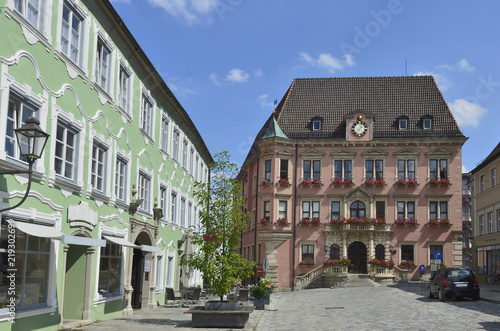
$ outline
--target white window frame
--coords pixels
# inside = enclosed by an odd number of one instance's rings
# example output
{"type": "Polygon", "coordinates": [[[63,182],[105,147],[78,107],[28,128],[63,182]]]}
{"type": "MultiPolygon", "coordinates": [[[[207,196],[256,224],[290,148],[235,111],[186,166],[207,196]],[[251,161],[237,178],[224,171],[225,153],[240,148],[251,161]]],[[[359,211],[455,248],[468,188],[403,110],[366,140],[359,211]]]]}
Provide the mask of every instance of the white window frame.
{"type": "Polygon", "coordinates": [[[284,218],[288,219],[288,201],[286,200],[280,200],[282,199],[278,200],[278,218],[284,218]]]}
{"type": "Polygon", "coordinates": [[[483,174],[479,176],[479,190],[480,192],[478,193],[482,193],[484,192],[486,188],[485,183],[485,175],[483,174]]]}
{"type": "Polygon", "coordinates": [[[117,102],[119,109],[123,111],[126,115],[131,116],[132,92],[132,76],[131,72],[124,63],[120,62],[119,67],[118,73],[117,96],[117,102]]]}
{"type": "Polygon", "coordinates": [[[187,152],[189,147],[188,148],[188,143],[187,139],[183,139],[183,143],[182,158],[182,166],[186,171],[187,169],[187,156],[188,156],[187,152]]]}
{"type": "Polygon", "coordinates": [[[485,229],[484,218],[485,218],[484,214],[478,216],[478,229],[479,235],[484,235],[485,233],[485,229]]]}
{"type": "Polygon", "coordinates": [[[192,215],[193,209],[193,203],[190,201],[188,201],[188,207],[187,211],[188,215],[187,220],[187,226],[189,227],[194,226],[193,221],[192,215]]]}
{"type": "Polygon", "coordinates": [[[157,253],[156,256],[156,264],[155,285],[156,287],[155,292],[157,293],[161,293],[163,292],[165,287],[163,286],[164,282],[165,260],[165,256],[163,252],[161,253],[157,253]]]}
{"type": "Polygon", "coordinates": [[[95,140],[91,148],[91,159],[90,180],[90,184],[93,190],[96,190],[104,194],[106,191],[107,186],[106,184],[107,172],[107,162],[108,148],[105,147],[100,143],[95,140]]]}
{"type": "Polygon", "coordinates": [[[186,227],[186,198],[181,196],[180,207],[180,226],[184,228],[186,227]]]}
{"type": "Polygon", "coordinates": [[[489,234],[494,232],[493,212],[494,211],[488,211],[486,215],[487,221],[487,233],[489,234]]]}
{"type": "Polygon", "coordinates": [[[160,126],[161,137],[160,138],[160,150],[165,153],[167,154],[169,153],[168,149],[169,145],[169,134],[170,122],[168,118],[164,115],[162,115],[160,126]]]}
{"type": "MultiPolygon", "coordinates": [[[[61,2],[59,26],[58,27],[58,50],[79,69],[86,71],[85,68],[87,62],[86,58],[88,46],[87,37],[88,39],[89,24],[87,21],[88,16],[79,5],[78,7],[75,2],[66,0],[61,2]],[[78,33],[78,37],[77,44],[73,43],[73,21],[76,16],[80,22],[77,33],[78,33]],[[63,45],[63,27],[67,22],[69,35],[64,37],[68,42],[67,49],[65,52],[63,45]],[[72,58],[71,45],[77,46],[78,53],[76,58],[72,58]],[[63,19],[63,14],[66,7],[69,11],[69,22],[63,19]],[[70,34],[72,39],[68,39],[70,34]]],[[[71,75],[76,77],[76,73],[71,75]]]]}
{"type": "Polygon", "coordinates": [[[140,127],[141,131],[150,139],[153,140],[154,134],[154,129],[153,125],[154,121],[154,111],[155,105],[151,98],[150,98],[146,92],[143,92],[141,96],[141,105],[140,112],[141,116],[140,127]]]}
{"type": "Polygon", "coordinates": [[[162,213],[163,215],[162,220],[166,220],[166,218],[168,214],[168,200],[169,192],[168,187],[165,183],[161,182],[159,186],[158,200],[158,206],[161,210],[162,208],[162,213]]]}
{"type": "Polygon", "coordinates": [[[430,221],[431,217],[430,203],[436,203],[436,217],[435,218],[442,220],[443,219],[442,214],[441,205],[442,203],[446,203],[446,219],[450,219],[450,206],[449,199],[431,198],[428,201],[428,213],[427,215],[430,221]]]}
{"type": "Polygon", "coordinates": [[[430,118],[424,118],[423,121],[422,126],[423,124],[423,129],[426,130],[431,130],[432,128],[432,119],[430,118]]]}
{"type": "Polygon", "coordinates": [[[399,130],[402,131],[407,131],[408,129],[408,119],[399,119],[399,130]]]}
{"type": "Polygon", "coordinates": [[[496,186],[496,167],[494,167],[490,169],[490,187],[492,188],[496,186]]]}
{"type": "Polygon", "coordinates": [[[180,131],[176,126],[173,131],[173,159],[178,162],[179,162],[180,138],[180,131]]]}
{"type": "Polygon", "coordinates": [[[320,218],[321,212],[321,200],[316,200],[312,199],[314,200],[302,200],[301,207],[301,218],[306,218],[310,219],[315,218],[320,218]],[[317,209],[315,208],[317,205],[317,209]],[[306,215],[307,212],[307,217],[306,215]]]}
{"type": "MultiPolygon", "coordinates": [[[[64,136],[62,140],[55,138],[54,140],[55,146],[61,145],[63,154],[58,156],[59,155],[54,154],[54,158],[60,162],[62,166],[59,173],[55,166],[54,169],[56,176],[72,182],[76,182],[78,174],[78,162],[77,158],[78,154],[78,149],[79,131],[73,127],[68,123],[62,119],[58,119],[55,126],[58,133],[60,126],[63,131],[64,136]],[[68,145],[68,134],[72,134],[73,145],[68,145]],[[67,173],[69,165],[71,168],[71,173],[68,177],[67,173]],[[68,159],[67,153],[71,153],[72,155],[71,159],[68,159]]],[[[58,134],[52,137],[57,137],[60,135],[58,134]]],[[[58,150],[57,146],[55,150],[58,150]]]]}
{"type": "Polygon", "coordinates": [[[140,210],[144,212],[149,214],[151,211],[151,195],[152,183],[152,179],[151,175],[146,172],[142,170],[139,170],[137,178],[137,195],[138,199],[143,199],[143,201],[139,207],[140,210]]]}
{"type": "Polygon", "coordinates": [[[179,197],[177,192],[173,190],[172,189],[170,196],[171,214],[170,212],[171,223],[177,225],[178,223],[178,198],[179,197]]]}
{"type": "Polygon", "coordinates": [[[109,95],[111,94],[112,75],[112,71],[114,60],[114,51],[112,47],[105,40],[100,34],[98,34],[96,44],[95,54],[94,71],[94,82],[105,92],[109,95]]]}
{"type": "Polygon", "coordinates": [[[29,34],[29,44],[35,44],[36,42],[40,42],[45,46],[50,48],[52,40],[51,34],[52,10],[48,10],[45,8],[52,8],[53,5],[52,0],[38,0],[38,8],[35,8],[38,12],[36,19],[34,20],[30,18],[30,7],[32,6],[32,2],[27,0],[10,0],[6,2],[5,9],[9,18],[13,18],[15,20],[23,27],[23,31],[27,39],[29,34]],[[31,33],[27,33],[28,30],[31,33]]]}
{"type": "Polygon", "coordinates": [[[115,178],[114,189],[115,197],[116,201],[127,204],[128,198],[127,200],[128,193],[127,189],[129,180],[129,160],[122,155],[118,153],[115,160],[115,178]],[[122,196],[117,192],[122,191],[122,196]]]}
{"type": "Polygon", "coordinates": [[[312,124],[313,131],[321,131],[321,121],[319,120],[314,120],[312,124]]]}
{"type": "Polygon", "coordinates": [[[191,147],[190,150],[190,158],[189,160],[190,166],[189,172],[194,178],[193,174],[194,168],[194,159],[195,151],[193,147],[191,147]]]}
{"type": "Polygon", "coordinates": [[[395,198],[396,202],[395,214],[396,212],[395,219],[396,219],[400,218],[399,213],[399,203],[403,203],[404,204],[403,217],[400,217],[404,219],[408,218],[408,219],[412,218],[417,220],[417,204],[416,199],[407,199],[395,198]],[[408,210],[409,203],[413,204],[413,217],[410,217],[408,210]]]}

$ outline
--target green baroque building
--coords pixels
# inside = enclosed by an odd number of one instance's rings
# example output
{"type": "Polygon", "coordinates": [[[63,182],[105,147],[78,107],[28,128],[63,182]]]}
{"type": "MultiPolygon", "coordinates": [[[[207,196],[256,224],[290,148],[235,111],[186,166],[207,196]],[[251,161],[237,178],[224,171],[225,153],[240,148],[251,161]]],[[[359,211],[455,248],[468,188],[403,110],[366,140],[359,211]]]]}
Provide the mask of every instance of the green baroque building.
{"type": "Polygon", "coordinates": [[[27,174],[0,175],[0,216],[1,222],[0,241],[0,330],[54,330],[69,323],[100,320],[130,314],[136,309],[153,308],[166,302],[165,287],[178,288],[203,284],[199,271],[178,267],[179,256],[193,248],[189,240],[191,232],[199,229],[199,206],[193,196],[195,181],[209,181],[208,165],[213,159],[191,119],[157,72],[108,0],[0,0],[0,170],[28,169],[28,164],[21,158],[13,130],[20,127],[29,116],[39,119],[41,128],[50,135],[43,157],[34,163],[33,183],[28,198],[20,207],[4,211],[19,202],[27,190],[27,174]],[[15,232],[15,265],[9,264],[8,231],[15,232]]]}

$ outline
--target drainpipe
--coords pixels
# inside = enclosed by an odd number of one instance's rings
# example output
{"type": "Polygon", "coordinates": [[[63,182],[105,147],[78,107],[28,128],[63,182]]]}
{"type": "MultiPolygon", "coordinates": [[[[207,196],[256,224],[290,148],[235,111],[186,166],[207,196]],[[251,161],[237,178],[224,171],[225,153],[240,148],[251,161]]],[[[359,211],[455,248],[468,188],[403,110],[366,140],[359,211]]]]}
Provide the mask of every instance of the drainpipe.
{"type": "Polygon", "coordinates": [[[296,227],[295,223],[296,217],[296,209],[297,194],[296,190],[297,184],[297,171],[298,165],[297,167],[298,157],[298,144],[295,145],[295,159],[293,187],[292,186],[293,194],[293,199],[292,203],[293,207],[292,218],[293,221],[291,222],[293,229],[293,234],[292,257],[292,262],[291,266],[292,272],[292,291],[296,290],[295,289],[295,265],[294,267],[296,248],[295,249],[296,241],[296,227]]]}
{"type": "MultiPolygon", "coordinates": [[[[256,262],[256,258],[257,238],[257,226],[258,212],[257,214],[258,206],[258,188],[259,174],[260,156],[259,158],[258,156],[256,166],[257,164],[256,177],[257,179],[255,185],[256,183],[256,189],[255,187],[256,192],[255,199],[255,209],[254,230],[254,238],[253,257],[254,257],[253,262],[256,262]]],[[[254,285],[256,281],[257,266],[255,266],[254,269],[254,285]]]]}

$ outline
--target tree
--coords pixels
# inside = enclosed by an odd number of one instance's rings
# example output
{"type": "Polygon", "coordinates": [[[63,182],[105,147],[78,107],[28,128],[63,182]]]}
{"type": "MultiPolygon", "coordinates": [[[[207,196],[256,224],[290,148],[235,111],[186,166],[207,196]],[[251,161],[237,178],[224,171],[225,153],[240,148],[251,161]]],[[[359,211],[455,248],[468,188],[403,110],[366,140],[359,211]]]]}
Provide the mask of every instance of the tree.
{"type": "Polygon", "coordinates": [[[237,251],[239,246],[240,235],[247,225],[246,221],[250,214],[244,211],[244,200],[241,189],[241,184],[236,180],[237,166],[230,162],[228,152],[225,151],[215,155],[216,161],[208,166],[212,174],[209,183],[196,182],[194,194],[201,206],[200,215],[202,231],[192,236],[192,243],[199,249],[195,252],[181,257],[180,264],[190,266],[201,271],[210,288],[222,301],[224,295],[234,286],[238,279],[242,279],[252,276],[255,263],[243,259],[237,251]]]}

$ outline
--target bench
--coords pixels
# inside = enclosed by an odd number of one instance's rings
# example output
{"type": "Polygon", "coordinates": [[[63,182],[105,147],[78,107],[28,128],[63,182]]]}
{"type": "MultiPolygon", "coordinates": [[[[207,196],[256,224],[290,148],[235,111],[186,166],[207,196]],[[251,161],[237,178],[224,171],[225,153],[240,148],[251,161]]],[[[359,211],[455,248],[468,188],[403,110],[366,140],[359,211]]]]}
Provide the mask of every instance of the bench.
{"type": "Polygon", "coordinates": [[[254,308],[253,306],[249,307],[239,307],[235,310],[205,310],[203,306],[196,306],[184,312],[186,314],[192,314],[192,327],[206,327],[229,328],[244,328],[249,318],[249,314],[253,312],[254,308]]]}

